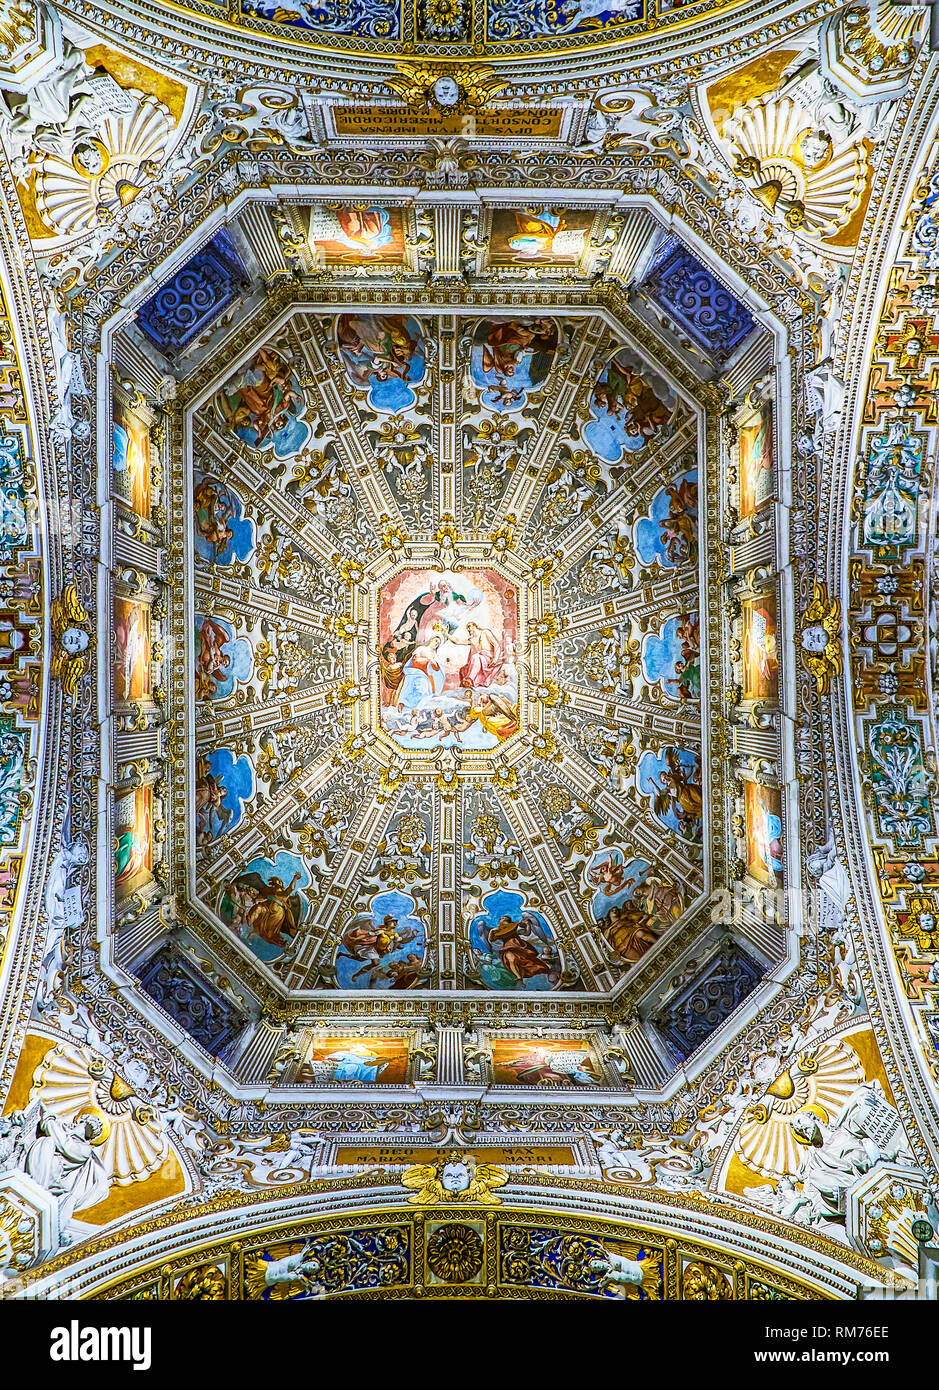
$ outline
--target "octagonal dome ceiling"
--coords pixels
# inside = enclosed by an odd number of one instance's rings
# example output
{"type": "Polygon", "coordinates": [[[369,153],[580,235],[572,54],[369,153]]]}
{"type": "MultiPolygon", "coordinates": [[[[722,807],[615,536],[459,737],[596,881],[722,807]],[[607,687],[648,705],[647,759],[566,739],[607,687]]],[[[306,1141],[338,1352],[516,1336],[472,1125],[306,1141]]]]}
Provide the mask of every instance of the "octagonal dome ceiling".
{"type": "Polygon", "coordinates": [[[671,931],[704,888],[698,522],[698,407],[624,332],[599,315],[297,314],[238,360],[212,362],[213,383],[192,413],[193,796],[194,884],[204,932],[231,934],[243,953],[290,989],[606,990],[671,931]]]}
{"type": "Polygon", "coordinates": [[[138,7],[133,0],[28,0],[10,21],[0,80],[2,359],[3,620],[0,624],[0,1054],[0,1282],[5,1296],[182,1299],[208,1291],[260,1300],[338,1240],[356,1259],[329,1260],[329,1297],[612,1297],[607,1255],[650,1266],[637,1297],[758,1301],[895,1291],[924,1264],[915,1221],[935,1225],[937,937],[935,570],[937,305],[936,65],[923,9],[880,0],[838,7],[515,0],[138,7]],[[476,1262],[464,1282],[440,1283],[457,1234],[476,1262]]]}

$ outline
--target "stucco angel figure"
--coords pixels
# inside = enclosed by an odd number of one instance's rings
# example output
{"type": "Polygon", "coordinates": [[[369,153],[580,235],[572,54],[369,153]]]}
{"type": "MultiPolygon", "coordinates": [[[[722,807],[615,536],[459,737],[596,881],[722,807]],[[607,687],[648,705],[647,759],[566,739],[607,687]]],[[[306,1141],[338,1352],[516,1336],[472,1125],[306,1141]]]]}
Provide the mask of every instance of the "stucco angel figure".
{"type": "Polygon", "coordinates": [[[170,1098],[170,1103],[160,1111],[160,1118],[175,1143],[179,1145],[190,1157],[200,1171],[208,1143],[208,1135],[204,1123],[195,1110],[174,1094],[170,1098]]]}
{"type": "Polygon", "coordinates": [[[816,420],[814,433],[816,446],[820,444],[824,435],[836,432],[840,426],[843,412],[845,388],[843,381],[826,366],[819,365],[806,375],[804,383],[805,387],[807,412],[816,420]]]}
{"type": "Polygon", "coordinates": [[[745,1195],[759,1202],[782,1219],[803,1224],[811,1224],[812,1212],[812,1202],[809,1195],[803,1193],[791,1176],[783,1175],[778,1179],[775,1189],[771,1183],[744,1189],[745,1195]]]}
{"type": "Polygon", "coordinates": [[[444,1162],[439,1160],[437,1164],[418,1165],[407,1169],[402,1176],[402,1184],[413,1190],[408,1202],[417,1205],[431,1205],[455,1201],[490,1206],[501,1205],[501,1199],[491,1190],[503,1186],[509,1181],[506,1170],[494,1165],[478,1163],[473,1155],[458,1154],[444,1162]]]}
{"type": "Polygon", "coordinates": [[[54,1114],[38,1099],[26,1109],[6,1117],[5,1134],[0,1130],[0,1168],[6,1171],[22,1171],[40,1187],[58,1200],[60,1230],[64,1230],[76,1213],[86,1210],[103,1200],[110,1188],[110,1175],[96,1149],[104,1134],[104,1124],[100,1113],[84,1113],[69,1121],[54,1114]]]}
{"type": "Polygon", "coordinates": [[[90,640],[87,626],[89,619],[81,604],[75,585],[69,585],[52,604],[53,647],[51,665],[51,673],[54,679],[58,679],[67,695],[74,696],[85,668],[86,653],[90,640]]]}
{"type": "Polygon", "coordinates": [[[847,285],[847,269],[840,265],[835,268],[834,276],[826,285],[827,298],[824,309],[820,314],[817,323],[817,365],[822,366],[830,364],[833,358],[842,315],[844,311],[844,302],[847,285]]]}
{"type": "Polygon", "coordinates": [[[827,693],[832,675],[840,675],[843,670],[843,659],[841,646],[841,607],[839,599],[830,600],[823,586],[816,582],[812,601],[806,609],[800,634],[800,646],[802,658],[815,680],[819,694],[823,695],[827,693]]]}
{"type": "Polygon", "coordinates": [[[128,114],[134,110],[134,102],[107,73],[98,74],[87,64],[83,50],[63,35],[61,60],[48,76],[35,83],[22,99],[7,90],[0,89],[0,119],[15,175],[21,179],[26,177],[30,153],[40,152],[56,156],[68,163],[83,136],[89,152],[97,153],[90,141],[110,115],[128,114]]]}
{"type": "Polygon", "coordinates": [[[837,855],[832,831],[825,844],[808,856],[806,861],[809,874],[817,880],[820,891],[831,905],[831,911],[826,914],[826,920],[821,923],[823,930],[834,929],[843,921],[845,909],[851,896],[851,886],[847,871],[837,855]]]}
{"type": "Polygon", "coordinates": [[[312,1166],[315,1160],[322,1152],[322,1139],[318,1132],[295,1130],[290,1137],[290,1146],[280,1161],[282,1167],[298,1167],[312,1174],[312,1166]]]}
{"type": "Polygon", "coordinates": [[[44,907],[47,919],[46,949],[42,963],[42,977],[37,999],[37,1008],[41,1012],[48,1007],[61,983],[64,960],[64,933],[76,911],[81,912],[80,896],[77,888],[69,894],[69,882],[72,875],[89,862],[89,852],[86,844],[81,840],[72,841],[70,837],[71,816],[69,811],[66,815],[61,846],[50,866],[44,898],[44,907]]]}
{"type": "Polygon", "coordinates": [[[48,325],[53,344],[56,366],[55,388],[58,405],[51,427],[53,438],[65,442],[70,439],[76,424],[71,402],[76,399],[87,399],[89,394],[80,353],[74,350],[70,334],[70,327],[60,294],[50,283],[45,290],[45,297],[48,325]]]}
{"type": "Polygon", "coordinates": [[[880,1082],[875,1079],[855,1087],[834,1121],[829,1121],[819,1106],[813,1105],[793,1115],[788,1122],[793,1132],[806,1151],[794,1179],[802,1185],[799,1193],[790,1179],[781,1194],[779,1187],[770,1204],[788,1218],[815,1226],[844,1222],[847,1193],[857,1179],[882,1160],[912,1166],[914,1161],[896,1109],[887,1101],[880,1082]]]}
{"type": "Polygon", "coordinates": [[[320,1281],[323,1271],[322,1261],[312,1254],[313,1243],[309,1240],[301,1249],[275,1260],[268,1260],[261,1257],[252,1258],[246,1265],[246,1278],[249,1298],[262,1298],[266,1290],[270,1290],[270,1298],[275,1300],[294,1297],[298,1294],[313,1298],[322,1297],[326,1292],[325,1287],[320,1281]]]}
{"type": "Polygon", "coordinates": [[[39,1111],[39,1104],[38,1100],[25,1110],[15,1110],[8,1114],[0,1116],[0,1174],[22,1170],[28,1146],[35,1134],[35,1127],[39,1111]]]}
{"type": "Polygon", "coordinates": [[[867,139],[876,142],[886,137],[890,109],[896,98],[863,105],[850,99],[824,72],[816,32],[811,30],[812,42],[800,57],[782,73],[774,95],[777,99],[790,98],[811,115],[816,129],[828,137],[835,149],[853,140],[867,139]]]}

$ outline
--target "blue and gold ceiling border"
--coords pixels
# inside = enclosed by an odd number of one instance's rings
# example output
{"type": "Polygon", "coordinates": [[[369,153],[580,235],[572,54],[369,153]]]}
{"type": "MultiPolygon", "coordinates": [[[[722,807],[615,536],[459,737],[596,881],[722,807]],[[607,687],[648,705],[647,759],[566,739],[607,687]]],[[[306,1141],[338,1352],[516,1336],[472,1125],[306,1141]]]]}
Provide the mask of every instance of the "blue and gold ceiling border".
{"type": "Polygon", "coordinates": [[[241,30],[317,52],[371,52],[379,55],[438,59],[528,57],[550,52],[573,54],[635,44],[651,35],[690,26],[748,8],[737,0],[690,0],[544,0],[323,0],[319,3],[297,0],[282,5],[275,0],[232,0],[226,5],[207,2],[198,6],[168,5],[164,8],[181,14],[193,13],[224,29],[241,30]]]}

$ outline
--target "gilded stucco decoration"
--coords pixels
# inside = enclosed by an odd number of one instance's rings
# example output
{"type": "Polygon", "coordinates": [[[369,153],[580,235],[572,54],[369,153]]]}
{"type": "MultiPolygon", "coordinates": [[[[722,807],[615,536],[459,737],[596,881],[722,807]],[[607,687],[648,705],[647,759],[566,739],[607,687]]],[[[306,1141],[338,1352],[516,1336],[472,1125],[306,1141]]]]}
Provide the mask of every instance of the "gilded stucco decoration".
{"type": "Polygon", "coordinates": [[[938,92],[924,9],[883,3],[803,6],[439,0],[169,8],[21,0],[0,7],[0,260],[0,1295],[152,1301],[456,1298],[733,1302],[914,1293],[923,1221],[939,1228],[935,535],[938,92]]]}

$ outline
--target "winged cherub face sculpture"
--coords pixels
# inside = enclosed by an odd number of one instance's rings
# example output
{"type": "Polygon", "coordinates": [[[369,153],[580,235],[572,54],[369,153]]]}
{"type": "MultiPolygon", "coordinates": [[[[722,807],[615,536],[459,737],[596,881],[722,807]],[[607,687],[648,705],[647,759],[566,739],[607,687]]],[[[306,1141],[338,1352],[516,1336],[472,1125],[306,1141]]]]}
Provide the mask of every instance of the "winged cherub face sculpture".
{"type": "Polygon", "coordinates": [[[452,76],[442,76],[434,83],[433,94],[438,104],[443,107],[449,107],[458,104],[460,97],[460,86],[452,76]]]}
{"type": "Polygon", "coordinates": [[[440,1182],[444,1190],[450,1192],[462,1192],[467,1190],[471,1182],[475,1165],[473,1160],[462,1159],[452,1160],[445,1164],[441,1172],[440,1182]]]}

